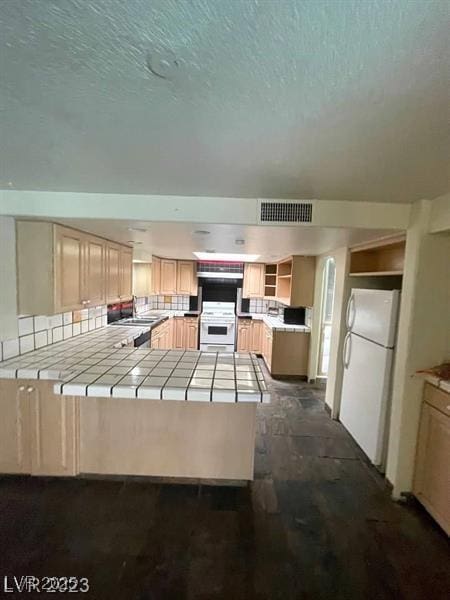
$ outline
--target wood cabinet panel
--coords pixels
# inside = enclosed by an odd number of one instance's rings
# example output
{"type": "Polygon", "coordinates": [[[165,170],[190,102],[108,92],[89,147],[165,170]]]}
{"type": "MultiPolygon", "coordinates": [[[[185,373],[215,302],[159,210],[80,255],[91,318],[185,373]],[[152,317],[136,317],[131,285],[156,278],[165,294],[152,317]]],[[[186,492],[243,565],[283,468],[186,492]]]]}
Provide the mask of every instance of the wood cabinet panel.
{"type": "Polygon", "coordinates": [[[133,295],[140,297],[147,296],[151,295],[152,291],[151,278],[151,267],[150,263],[133,263],[133,295]]]}
{"type": "Polygon", "coordinates": [[[83,283],[84,277],[84,234],[79,231],[59,226],[55,226],[55,271],[54,275],[55,279],[55,306],[56,312],[63,312],[83,307],[84,293],[84,287],[83,283]]]}
{"type": "Polygon", "coordinates": [[[0,473],[31,473],[31,449],[29,441],[30,436],[29,401],[29,395],[26,390],[26,385],[15,380],[0,380],[0,473]]]}
{"type": "Polygon", "coordinates": [[[30,396],[30,407],[31,415],[30,419],[31,439],[31,471],[33,475],[67,476],[77,474],[77,461],[76,398],[54,395],[52,387],[54,383],[46,382],[33,383],[29,384],[30,396]]]}
{"type": "Polygon", "coordinates": [[[198,319],[186,318],[184,323],[185,329],[184,339],[184,344],[185,349],[196,350],[198,349],[198,319]]]}
{"type": "Polygon", "coordinates": [[[161,288],[161,258],[154,256],[152,258],[152,293],[156,295],[160,294],[161,288]]]}
{"type": "Polygon", "coordinates": [[[252,328],[251,345],[250,349],[252,352],[259,353],[261,352],[262,332],[263,322],[258,320],[252,320],[252,328]]]}
{"type": "Polygon", "coordinates": [[[238,352],[249,352],[251,348],[252,338],[252,320],[248,319],[238,319],[238,327],[237,348],[238,352]]]}
{"type": "Polygon", "coordinates": [[[132,249],[129,248],[121,247],[120,256],[120,299],[124,300],[131,298],[132,294],[132,249]]]}
{"type": "Polygon", "coordinates": [[[120,300],[120,246],[107,241],[106,246],[106,299],[107,303],[113,303],[120,300]]]}
{"type": "Polygon", "coordinates": [[[184,329],[185,327],[184,318],[180,317],[174,319],[174,349],[180,349],[184,348],[185,343],[184,342],[184,329]]]}
{"type": "Polygon", "coordinates": [[[245,298],[260,298],[264,297],[264,287],[265,269],[265,265],[260,263],[246,263],[244,267],[244,275],[242,296],[245,298]]]}
{"type": "Polygon", "coordinates": [[[174,295],[177,293],[177,261],[170,259],[161,259],[161,275],[160,292],[161,294],[174,295]]]}
{"type": "Polygon", "coordinates": [[[0,422],[0,473],[26,473],[34,475],[48,475],[55,476],[73,475],[77,474],[78,458],[78,399],[53,394],[53,382],[48,381],[0,380],[0,407],[2,418],[0,422]]]}
{"type": "MultiPolygon", "coordinates": [[[[450,468],[449,464],[450,450],[450,417],[425,401],[422,406],[421,418],[419,430],[413,490],[418,499],[450,536],[450,468]]],[[[425,387],[425,398],[429,397],[440,391],[427,383],[425,387]]]]}
{"type": "Polygon", "coordinates": [[[197,295],[197,288],[196,265],[195,261],[187,261],[179,260],[177,263],[177,294],[184,295],[197,295]]]}
{"type": "Polygon", "coordinates": [[[106,298],[105,291],[106,283],[105,260],[105,242],[98,238],[87,236],[85,240],[84,273],[84,282],[83,301],[93,306],[105,303],[106,298]]]}

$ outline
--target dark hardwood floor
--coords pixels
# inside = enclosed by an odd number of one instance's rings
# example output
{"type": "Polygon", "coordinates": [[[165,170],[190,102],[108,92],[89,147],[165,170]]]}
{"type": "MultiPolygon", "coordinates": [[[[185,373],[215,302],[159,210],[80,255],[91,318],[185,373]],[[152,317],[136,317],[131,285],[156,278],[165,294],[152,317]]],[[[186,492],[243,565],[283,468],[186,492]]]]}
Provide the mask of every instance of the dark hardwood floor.
{"type": "MultiPolygon", "coordinates": [[[[3,591],[3,576],[44,575],[89,577],[90,592],[78,596],[95,599],[144,600],[174,599],[349,600],[437,600],[450,597],[449,540],[419,506],[406,506],[393,503],[381,477],[369,464],[341,425],[331,420],[323,409],[323,391],[305,383],[271,382],[272,404],[259,406],[255,481],[245,488],[158,484],[133,480],[46,479],[23,477],[0,478],[0,584],[3,591]]],[[[5,597],[33,597],[33,594],[5,594],[5,597]]]]}

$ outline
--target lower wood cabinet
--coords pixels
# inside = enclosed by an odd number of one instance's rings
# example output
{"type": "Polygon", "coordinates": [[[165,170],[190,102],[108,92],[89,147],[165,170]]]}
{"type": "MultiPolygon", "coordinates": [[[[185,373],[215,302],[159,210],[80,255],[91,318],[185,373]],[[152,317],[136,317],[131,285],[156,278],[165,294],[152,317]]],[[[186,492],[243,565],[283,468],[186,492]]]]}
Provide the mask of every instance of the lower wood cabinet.
{"type": "Polygon", "coordinates": [[[415,495],[446,532],[450,536],[450,468],[449,464],[450,454],[450,395],[426,382],[424,389],[424,400],[422,408],[418,440],[413,491],[415,495]]]}
{"type": "Polygon", "coordinates": [[[152,330],[151,337],[151,347],[162,349],[187,349],[198,350],[198,317],[174,317],[164,322],[152,330]]]}
{"type": "Polygon", "coordinates": [[[0,473],[19,473],[37,475],[65,476],[78,474],[78,451],[77,446],[78,424],[78,398],[55,395],[53,391],[53,382],[48,381],[0,380],[0,473]]]}

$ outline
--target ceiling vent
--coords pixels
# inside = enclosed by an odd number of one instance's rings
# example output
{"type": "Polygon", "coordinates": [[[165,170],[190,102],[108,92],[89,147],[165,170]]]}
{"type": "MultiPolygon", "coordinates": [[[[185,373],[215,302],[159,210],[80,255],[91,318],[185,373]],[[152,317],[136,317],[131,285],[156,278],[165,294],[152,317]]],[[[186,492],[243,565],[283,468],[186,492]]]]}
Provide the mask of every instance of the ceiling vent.
{"type": "Polygon", "coordinates": [[[273,201],[259,200],[259,223],[264,224],[277,224],[312,223],[313,201],[273,201]]]}

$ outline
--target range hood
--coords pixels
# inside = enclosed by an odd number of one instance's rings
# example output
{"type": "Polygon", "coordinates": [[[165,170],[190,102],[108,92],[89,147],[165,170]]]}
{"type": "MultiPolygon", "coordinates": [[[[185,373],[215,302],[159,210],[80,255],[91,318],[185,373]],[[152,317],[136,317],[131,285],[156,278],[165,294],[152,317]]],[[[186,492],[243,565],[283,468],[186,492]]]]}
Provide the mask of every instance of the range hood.
{"type": "Polygon", "coordinates": [[[244,263],[240,262],[207,261],[197,261],[197,277],[211,279],[243,279],[244,263]]]}

